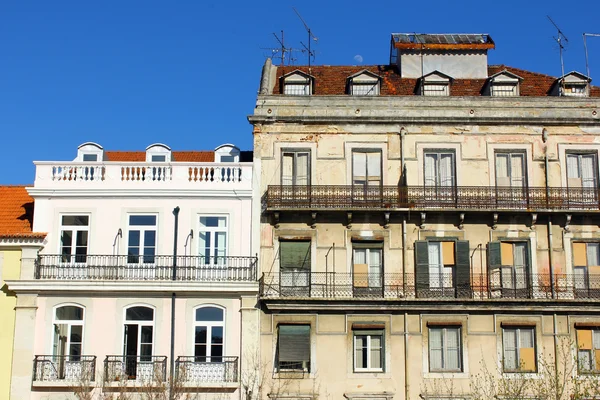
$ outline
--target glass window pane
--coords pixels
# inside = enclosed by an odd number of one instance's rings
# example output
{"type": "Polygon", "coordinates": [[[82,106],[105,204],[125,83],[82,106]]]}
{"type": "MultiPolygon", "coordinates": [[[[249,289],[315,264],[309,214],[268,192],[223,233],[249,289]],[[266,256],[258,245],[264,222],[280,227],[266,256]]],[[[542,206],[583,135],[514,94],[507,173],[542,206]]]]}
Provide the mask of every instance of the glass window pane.
{"type": "Polygon", "coordinates": [[[156,232],[152,230],[148,230],[144,232],[144,246],[147,247],[151,247],[155,246],[156,242],[156,232]]]}
{"type": "Polygon", "coordinates": [[[207,342],[207,334],[208,328],[205,326],[197,326],[195,330],[195,343],[198,344],[206,344],[207,342]]]}
{"type": "MultiPolygon", "coordinates": [[[[71,231],[62,231],[62,235],[61,236],[63,249],[69,248],[70,249],[72,245],[72,240],[73,232],[71,231]]],[[[63,252],[63,254],[70,254],[70,250],[68,253],[63,252]]]]}
{"type": "Polygon", "coordinates": [[[588,350],[579,350],[578,353],[578,361],[579,369],[582,371],[590,371],[592,368],[592,363],[591,352],[588,350]]]}
{"type": "Polygon", "coordinates": [[[142,226],[155,226],[156,224],[156,216],[154,215],[130,215],[129,218],[129,225],[142,226]]]}
{"type": "Polygon", "coordinates": [[[223,310],[219,308],[213,307],[202,307],[197,309],[196,310],[196,321],[223,321],[223,310]]]}
{"type": "Polygon", "coordinates": [[[141,329],[141,343],[152,343],[153,330],[153,326],[142,326],[141,329]]]}
{"type": "Polygon", "coordinates": [[[219,357],[219,358],[223,356],[223,346],[219,344],[215,345],[216,344],[211,345],[211,357],[212,357],[211,361],[215,362],[220,360],[216,359],[215,358],[215,357],[219,357]]]}
{"type": "Polygon", "coordinates": [[[88,216],[63,215],[65,216],[62,216],[62,225],[67,226],[88,226],[89,222],[89,216],[88,216]]]}
{"type": "Polygon", "coordinates": [[[371,351],[371,363],[370,368],[376,369],[380,369],[382,368],[381,357],[381,349],[379,348],[372,348],[371,351]]]}
{"type": "Polygon", "coordinates": [[[82,341],[82,334],[83,326],[81,325],[73,325],[71,326],[71,330],[70,339],[71,343],[81,343],[82,341]]]}
{"type": "Polygon", "coordinates": [[[520,330],[520,348],[533,348],[533,342],[534,344],[533,335],[533,329],[526,328],[520,330]]]}
{"type": "MultiPolygon", "coordinates": [[[[207,354],[207,346],[204,344],[200,344],[202,345],[196,345],[195,348],[195,357],[205,357],[207,354]]],[[[205,361],[205,358],[201,358],[203,359],[196,359],[196,361],[205,361]]]]}
{"type": "Polygon", "coordinates": [[[83,320],[83,308],[75,306],[63,306],[56,309],[56,319],[64,321],[65,320],[83,320]]]}
{"type": "Polygon", "coordinates": [[[211,343],[216,344],[222,344],[223,342],[223,327],[213,327],[211,331],[211,343]]]}
{"type": "Polygon", "coordinates": [[[136,307],[131,307],[126,310],[126,320],[133,321],[153,321],[154,310],[148,307],[138,306],[136,307]]]}
{"type": "Polygon", "coordinates": [[[83,246],[87,247],[88,243],[88,232],[86,231],[77,231],[76,244],[76,246],[83,246]]]}
{"type": "Polygon", "coordinates": [[[140,347],[140,351],[141,361],[150,361],[150,356],[152,356],[152,344],[141,344],[140,347]]]}
{"type": "Polygon", "coordinates": [[[128,244],[131,247],[136,247],[140,245],[140,231],[136,230],[131,230],[133,231],[129,231],[128,244]]]}

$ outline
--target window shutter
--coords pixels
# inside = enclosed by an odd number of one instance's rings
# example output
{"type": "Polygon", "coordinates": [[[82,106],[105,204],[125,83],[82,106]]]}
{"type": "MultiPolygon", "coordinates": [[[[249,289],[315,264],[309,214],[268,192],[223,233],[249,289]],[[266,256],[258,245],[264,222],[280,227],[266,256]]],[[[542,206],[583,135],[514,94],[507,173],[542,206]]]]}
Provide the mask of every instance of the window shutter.
{"type": "Polygon", "coordinates": [[[310,325],[281,325],[279,328],[278,357],[279,361],[287,362],[308,363],[310,360],[310,325]]]}
{"type": "Polygon", "coordinates": [[[497,241],[488,243],[488,268],[489,270],[497,268],[500,268],[502,264],[501,259],[501,242],[497,241]]]}
{"type": "Polygon", "coordinates": [[[311,269],[311,241],[280,241],[280,266],[281,270],[292,269],[310,271],[311,269]]]}
{"type": "Polygon", "coordinates": [[[461,240],[456,241],[456,285],[457,297],[471,297],[470,278],[470,256],[469,241],[461,240]]]}
{"type": "Polygon", "coordinates": [[[584,350],[591,350],[592,348],[592,331],[588,329],[578,329],[577,332],[577,340],[578,348],[584,350]]]}
{"type": "Polygon", "coordinates": [[[415,267],[416,293],[417,297],[423,297],[427,296],[427,292],[429,288],[429,272],[428,241],[415,241],[414,247],[415,257],[415,267]]]}

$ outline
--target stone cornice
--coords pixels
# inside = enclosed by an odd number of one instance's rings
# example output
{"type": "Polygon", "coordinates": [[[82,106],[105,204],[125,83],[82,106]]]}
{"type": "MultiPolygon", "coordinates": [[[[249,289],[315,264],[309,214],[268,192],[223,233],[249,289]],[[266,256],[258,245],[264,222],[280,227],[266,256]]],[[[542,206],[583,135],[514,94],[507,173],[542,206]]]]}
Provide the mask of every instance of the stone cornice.
{"type": "Polygon", "coordinates": [[[29,194],[33,197],[51,197],[55,198],[60,197],[93,198],[110,197],[160,198],[245,198],[252,199],[252,189],[236,190],[205,190],[200,189],[196,190],[160,189],[145,190],[141,189],[122,190],[118,189],[89,189],[81,187],[77,188],[61,188],[59,183],[55,188],[46,188],[42,189],[34,188],[28,188],[29,194]]]}
{"type": "Polygon", "coordinates": [[[41,248],[45,246],[44,242],[45,238],[35,237],[8,237],[6,238],[0,238],[0,249],[5,248],[22,248],[26,247],[41,248]]]}

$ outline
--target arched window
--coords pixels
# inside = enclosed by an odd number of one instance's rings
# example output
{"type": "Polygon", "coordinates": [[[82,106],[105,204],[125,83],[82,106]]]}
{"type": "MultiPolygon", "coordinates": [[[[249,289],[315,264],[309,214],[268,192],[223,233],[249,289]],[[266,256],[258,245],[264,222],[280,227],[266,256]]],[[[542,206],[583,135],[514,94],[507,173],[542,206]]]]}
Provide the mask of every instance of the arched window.
{"type": "Polygon", "coordinates": [[[58,359],[63,360],[68,357],[70,361],[79,362],[82,354],[83,336],[84,310],[82,307],[74,305],[65,305],[55,308],[53,319],[54,332],[53,349],[53,355],[58,359]]]}
{"type": "Polygon", "coordinates": [[[137,374],[137,362],[148,362],[152,361],[153,349],[154,311],[154,309],[146,306],[133,306],[126,309],[125,313],[124,332],[123,353],[126,359],[126,372],[129,377],[135,377],[137,374]]]}
{"type": "Polygon", "coordinates": [[[224,335],[224,310],[220,308],[212,306],[204,306],[196,309],[194,323],[195,332],[194,337],[194,351],[195,361],[200,362],[221,362],[223,357],[224,335]]]}

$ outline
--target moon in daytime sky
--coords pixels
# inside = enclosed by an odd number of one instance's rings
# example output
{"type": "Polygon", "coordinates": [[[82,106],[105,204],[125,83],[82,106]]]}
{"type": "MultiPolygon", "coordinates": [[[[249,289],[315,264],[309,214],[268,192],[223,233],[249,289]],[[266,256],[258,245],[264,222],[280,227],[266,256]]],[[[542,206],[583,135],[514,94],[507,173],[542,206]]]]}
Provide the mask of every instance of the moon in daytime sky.
{"type": "Polygon", "coordinates": [[[354,56],[354,60],[358,63],[362,63],[363,61],[363,57],[360,55],[358,54],[354,56]]]}

